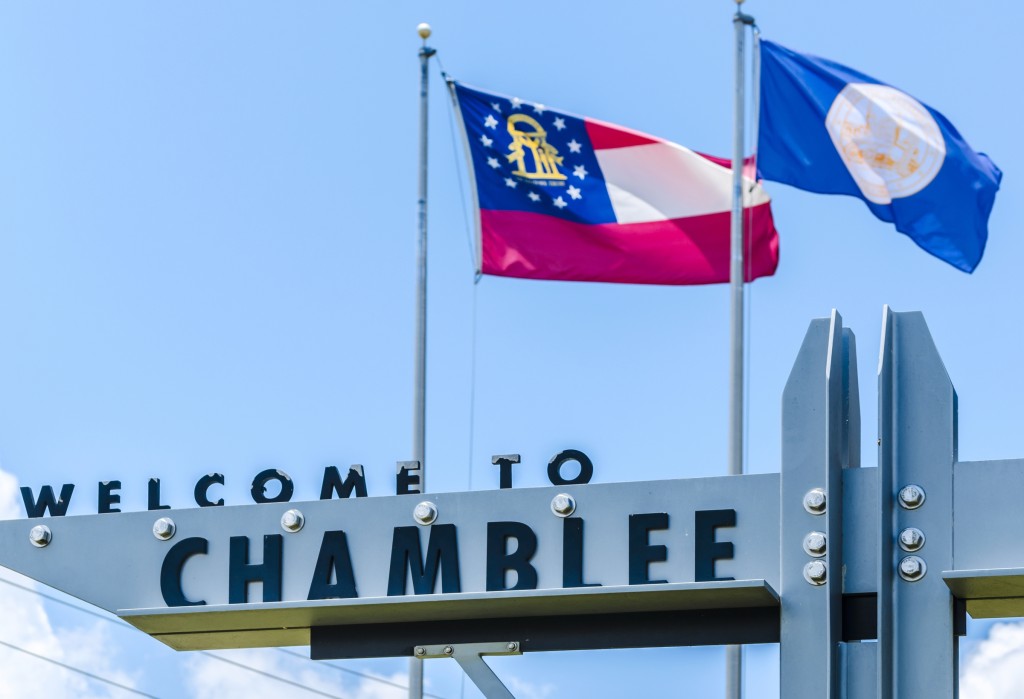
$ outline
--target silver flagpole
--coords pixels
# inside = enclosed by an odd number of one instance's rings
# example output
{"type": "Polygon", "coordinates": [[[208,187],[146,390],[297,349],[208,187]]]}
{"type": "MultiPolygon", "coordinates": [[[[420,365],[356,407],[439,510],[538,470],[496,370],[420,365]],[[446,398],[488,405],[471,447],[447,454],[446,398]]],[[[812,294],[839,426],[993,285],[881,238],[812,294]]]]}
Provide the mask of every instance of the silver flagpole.
{"type": "MultiPolygon", "coordinates": [[[[731,249],[730,280],[731,312],[730,429],[729,456],[729,475],[743,474],[743,438],[744,416],[743,399],[744,379],[744,230],[742,194],[744,157],[745,79],[745,38],[746,26],[753,23],[753,18],[741,12],[743,0],[736,0],[737,10],[733,20],[735,35],[735,54],[734,133],[732,168],[731,249]]],[[[742,648],[738,645],[728,645],[726,649],[726,699],[740,699],[742,692],[742,648]]]]}
{"type": "MultiPolygon", "coordinates": [[[[419,167],[418,194],[418,256],[417,260],[418,276],[416,308],[416,329],[414,371],[413,442],[412,459],[420,462],[420,482],[421,492],[426,492],[425,481],[426,354],[427,244],[427,188],[429,59],[437,52],[425,43],[432,33],[429,24],[421,23],[416,29],[423,42],[419,54],[421,70],[419,167]]],[[[423,699],[423,661],[411,656],[409,664],[409,699],[423,699]]]]}

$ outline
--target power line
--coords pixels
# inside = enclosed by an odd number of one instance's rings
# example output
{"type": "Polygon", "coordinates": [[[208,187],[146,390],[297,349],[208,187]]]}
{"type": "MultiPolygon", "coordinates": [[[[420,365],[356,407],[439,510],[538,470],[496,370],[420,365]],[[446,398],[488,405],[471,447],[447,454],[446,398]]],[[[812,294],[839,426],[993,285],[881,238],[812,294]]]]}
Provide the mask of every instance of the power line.
{"type": "MultiPolygon", "coordinates": [[[[403,690],[408,690],[408,686],[365,673],[340,666],[325,661],[321,661],[321,665],[344,673],[348,673],[359,677],[375,681],[403,690]]],[[[281,648],[276,648],[278,652],[306,660],[310,660],[305,656],[296,652],[281,648]]],[[[424,696],[439,699],[445,699],[439,695],[424,692],[424,696]]]]}
{"type": "Polygon", "coordinates": [[[61,667],[89,678],[118,688],[131,693],[150,699],[160,699],[155,696],[127,686],[103,677],[66,664],[1,640],[0,644],[12,650],[23,653],[38,659],[61,667]]]}
{"type": "Polygon", "coordinates": [[[134,628],[130,624],[69,602],[54,596],[4,578],[0,578],[0,582],[8,585],[39,596],[51,601],[100,619],[110,623],[128,628],[134,628]]]}
{"type": "MultiPolygon", "coordinates": [[[[123,621],[64,600],[58,597],[4,578],[0,578],[0,582],[48,600],[123,628],[135,629],[135,627],[123,621]]],[[[330,668],[337,671],[384,684],[402,690],[408,690],[407,686],[373,675],[337,665],[327,662],[319,662],[317,666],[330,668]]],[[[198,654],[210,657],[262,675],[293,684],[295,683],[265,672],[244,664],[233,661],[206,651],[198,651],[198,654]]],[[[305,660],[311,660],[300,653],[281,648],[275,648],[277,652],[305,660]]],[[[424,692],[424,696],[443,699],[440,695],[424,692]]],[[[297,686],[315,693],[322,693],[297,683],[297,686]]],[[[336,695],[324,695],[333,697],[336,695]]]]}
{"type": "Polygon", "coordinates": [[[338,695],[328,693],[315,689],[303,684],[252,667],[223,657],[216,654],[203,651],[202,654],[206,656],[234,666],[292,686],[314,694],[332,699],[346,699],[338,695]]]}

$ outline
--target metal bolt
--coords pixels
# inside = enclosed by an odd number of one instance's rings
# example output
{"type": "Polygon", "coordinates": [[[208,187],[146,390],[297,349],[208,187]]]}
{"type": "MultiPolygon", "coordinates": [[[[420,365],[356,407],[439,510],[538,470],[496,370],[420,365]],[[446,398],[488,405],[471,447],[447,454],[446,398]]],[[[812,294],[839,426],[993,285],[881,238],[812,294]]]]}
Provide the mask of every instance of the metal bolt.
{"type": "Polygon", "coordinates": [[[908,484],[899,491],[899,501],[901,506],[906,509],[911,510],[921,507],[925,500],[925,492],[920,486],[913,484],[908,484]]]}
{"type": "Polygon", "coordinates": [[[30,530],[29,537],[31,543],[38,548],[46,547],[52,541],[52,533],[48,526],[44,525],[37,525],[30,530]]]}
{"type": "Polygon", "coordinates": [[[508,651],[513,652],[517,651],[518,647],[518,643],[514,642],[509,642],[506,647],[508,651]]]}
{"type": "Polygon", "coordinates": [[[443,653],[449,656],[454,654],[454,648],[450,645],[446,645],[443,649],[443,653]]]}
{"type": "Polygon", "coordinates": [[[824,585],[827,580],[827,567],[824,561],[818,560],[808,562],[804,567],[803,572],[806,581],[811,584],[817,586],[824,585]]]}
{"type": "Polygon", "coordinates": [[[422,656],[426,654],[426,650],[424,647],[420,646],[416,646],[414,650],[416,656],[422,656]]]}
{"type": "Polygon", "coordinates": [[[922,579],[928,570],[925,561],[917,556],[907,556],[900,561],[899,568],[899,574],[905,581],[913,582],[922,579]]]}
{"type": "Polygon", "coordinates": [[[560,517],[568,517],[573,514],[576,508],[576,501],[571,495],[560,493],[553,497],[550,505],[551,511],[556,515],[560,517]]]}
{"type": "Polygon", "coordinates": [[[904,551],[912,552],[920,550],[925,545],[925,537],[922,531],[917,528],[912,527],[902,530],[899,536],[899,545],[904,551]]]}
{"type": "Polygon", "coordinates": [[[421,525],[428,525],[434,522],[438,515],[438,510],[435,504],[429,501],[423,501],[414,508],[413,517],[416,522],[421,525]]]}
{"type": "Polygon", "coordinates": [[[825,513],[827,508],[826,499],[826,495],[823,489],[819,488],[814,488],[806,493],[803,500],[803,505],[808,512],[815,515],[820,515],[825,513]]]}
{"type": "Polygon", "coordinates": [[[176,525],[169,517],[162,517],[155,521],[152,528],[152,533],[157,539],[165,541],[171,539],[174,535],[176,531],[176,525]]]}
{"type": "Polygon", "coordinates": [[[826,553],[826,536],[823,532],[817,531],[811,531],[804,537],[803,546],[805,552],[814,557],[823,557],[826,553]]]}
{"type": "Polygon", "coordinates": [[[292,533],[300,531],[304,525],[304,516],[298,509],[290,509],[282,515],[280,524],[284,530],[292,533]]]}

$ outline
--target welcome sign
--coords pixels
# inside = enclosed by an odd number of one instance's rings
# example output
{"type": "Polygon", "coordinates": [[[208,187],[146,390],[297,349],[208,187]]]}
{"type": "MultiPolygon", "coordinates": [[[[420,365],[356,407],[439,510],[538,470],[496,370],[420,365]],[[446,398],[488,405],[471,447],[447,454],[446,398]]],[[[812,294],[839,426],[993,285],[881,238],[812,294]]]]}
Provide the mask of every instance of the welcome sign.
{"type": "Polygon", "coordinates": [[[920,314],[885,310],[879,370],[878,468],[860,468],[859,384],[854,339],[837,314],[811,323],[783,394],[782,473],[618,484],[590,484],[594,464],[579,451],[561,451],[548,465],[550,488],[512,488],[515,455],[497,456],[498,490],[421,495],[416,463],[398,464],[394,496],[367,498],[363,468],[325,469],[320,501],[293,503],[291,477],[276,470],[262,471],[252,480],[252,504],[223,505],[219,473],[196,482],[196,508],[167,509],[152,478],[148,512],[117,512],[120,482],[99,483],[96,515],[64,516],[75,487],[24,489],[27,519],[0,522],[0,564],[117,614],[177,650],[310,644],[313,658],[413,655],[446,658],[459,646],[480,653],[734,643],[780,642],[780,695],[792,699],[957,695],[957,644],[967,618],[1024,615],[1024,521],[1016,501],[1024,486],[1024,460],[964,463],[957,457],[956,395],[920,314]]]}
{"type": "Polygon", "coordinates": [[[778,531],[764,523],[778,521],[777,475],[740,479],[719,478],[664,482],[581,485],[460,493],[345,499],[34,519],[0,523],[0,537],[21,545],[6,547],[4,564],[117,614],[174,647],[185,649],[309,643],[309,627],[328,624],[439,619],[493,615],[496,607],[513,615],[544,614],[586,596],[582,608],[613,605],[616,593],[629,593],[632,610],[680,609],[718,604],[732,596],[737,604],[776,604],[769,582],[742,584],[777,568],[778,531]],[[37,526],[46,526],[45,546],[31,535],[37,526]],[[645,602],[643,592],[658,592],[645,602]]]}

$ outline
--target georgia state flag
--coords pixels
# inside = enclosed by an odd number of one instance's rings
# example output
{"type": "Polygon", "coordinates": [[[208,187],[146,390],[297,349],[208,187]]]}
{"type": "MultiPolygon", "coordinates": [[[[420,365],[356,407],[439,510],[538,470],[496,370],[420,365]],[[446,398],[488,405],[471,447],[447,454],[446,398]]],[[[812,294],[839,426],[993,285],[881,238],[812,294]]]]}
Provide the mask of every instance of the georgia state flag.
{"type": "MultiPolygon", "coordinates": [[[[549,109],[543,105],[480,91],[450,80],[467,141],[478,210],[479,268],[483,274],[540,279],[683,285],[729,282],[730,250],[731,169],[721,161],[694,152],[680,145],[618,126],[549,109]]],[[[778,262],[778,240],[766,193],[753,179],[745,178],[746,280],[773,274],[778,262]]]]}
{"type": "Polygon", "coordinates": [[[833,61],[799,53],[769,41],[761,41],[761,102],[757,166],[759,176],[817,193],[844,194],[862,198],[877,218],[890,223],[925,250],[963,271],[972,272],[980,261],[987,241],[987,223],[1003,173],[985,154],[974,151],[944,115],[902,91],[833,61]]]}

